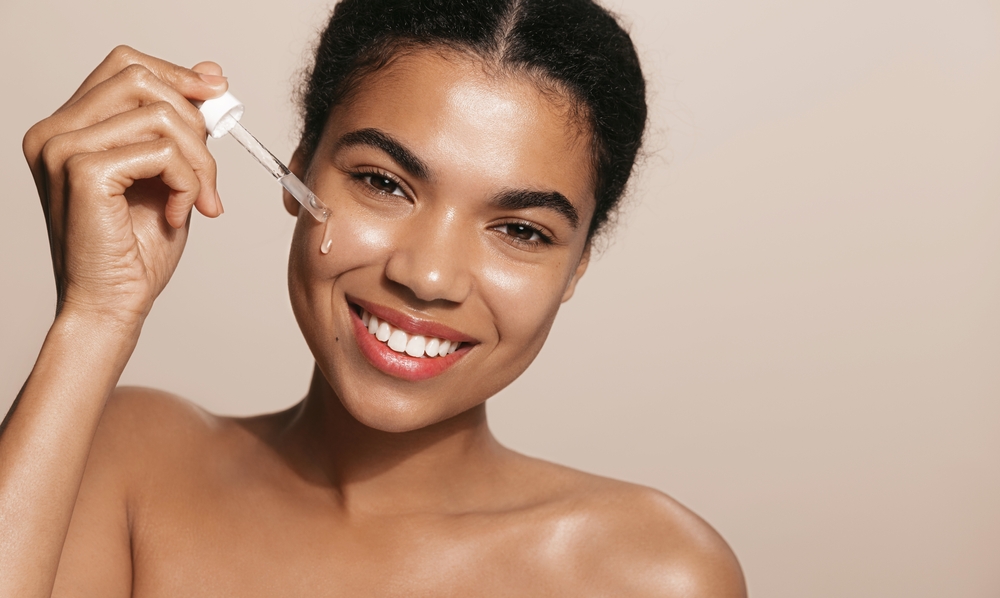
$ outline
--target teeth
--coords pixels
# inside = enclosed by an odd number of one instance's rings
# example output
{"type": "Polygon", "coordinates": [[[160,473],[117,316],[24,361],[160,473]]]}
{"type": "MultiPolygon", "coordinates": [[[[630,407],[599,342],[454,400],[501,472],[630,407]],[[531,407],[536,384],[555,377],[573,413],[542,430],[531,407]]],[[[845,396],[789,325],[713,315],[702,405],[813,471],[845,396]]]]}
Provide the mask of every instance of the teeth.
{"type": "Polygon", "coordinates": [[[387,343],[390,348],[397,352],[404,352],[407,346],[408,339],[406,333],[400,330],[396,330],[391,333],[387,343]]]}
{"type": "Polygon", "coordinates": [[[408,340],[405,346],[405,352],[412,357],[420,357],[424,355],[426,342],[424,337],[419,335],[415,335],[408,340]]]}
{"type": "Polygon", "coordinates": [[[392,328],[387,322],[379,321],[377,317],[363,310],[361,320],[366,326],[369,333],[374,335],[378,341],[384,342],[394,351],[416,357],[443,357],[455,351],[461,344],[434,337],[427,337],[420,335],[411,336],[401,330],[392,328]]]}

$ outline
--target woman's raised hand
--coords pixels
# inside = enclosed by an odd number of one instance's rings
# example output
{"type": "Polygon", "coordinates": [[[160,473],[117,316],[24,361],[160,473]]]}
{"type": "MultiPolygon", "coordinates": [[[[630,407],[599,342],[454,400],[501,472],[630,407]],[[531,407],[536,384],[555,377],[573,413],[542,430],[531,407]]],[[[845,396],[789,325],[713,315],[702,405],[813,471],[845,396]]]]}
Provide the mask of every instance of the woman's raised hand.
{"type": "Polygon", "coordinates": [[[59,312],[68,310],[139,325],[174,271],[184,246],[192,207],[212,218],[223,212],[216,186],[216,163],[205,146],[206,132],[202,117],[192,102],[220,96],[228,86],[217,64],[204,62],[189,70],[120,45],[111,52],[64,105],[51,116],[34,125],[24,137],[23,150],[34,177],[46,219],[57,287],[59,312]]]}
{"type": "MultiPolygon", "coordinates": [[[[58,312],[30,375],[0,429],[0,596],[50,597],[71,519],[99,539],[95,543],[107,547],[105,519],[96,524],[86,512],[73,512],[103,409],[135,347],[144,317],[174,271],[185,244],[191,208],[211,217],[223,212],[216,188],[216,165],[205,145],[204,121],[192,102],[220,96],[228,86],[217,64],[205,62],[189,70],[120,46],[112,51],[61,109],[29,129],[22,145],[37,186],[47,223],[58,294],[58,312]]],[[[99,576],[89,572],[83,577],[100,582],[96,595],[129,595],[130,565],[127,561],[103,563],[99,576]]],[[[125,517],[124,510],[111,513],[120,523],[125,517]]],[[[123,504],[116,494],[106,504],[123,504]]],[[[113,483],[102,491],[116,492],[113,483]]]]}

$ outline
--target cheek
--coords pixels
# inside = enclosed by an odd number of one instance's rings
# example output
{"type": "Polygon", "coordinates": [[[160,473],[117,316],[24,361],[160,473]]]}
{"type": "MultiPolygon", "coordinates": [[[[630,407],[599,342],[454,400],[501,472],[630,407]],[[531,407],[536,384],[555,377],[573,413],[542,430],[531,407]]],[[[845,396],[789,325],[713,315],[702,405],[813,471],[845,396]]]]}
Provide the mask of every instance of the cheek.
{"type": "Polygon", "coordinates": [[[394,232],[392,223],[374,218],[369,214],[356,214],[340,205],[338,209],[331,206],[332,214],[326,223],[318,223],[308,214],[300,215],[294,235],[289,259],[288,282],[290,299],[297,322],[314,355],[324,354],[329,348],[328,341],[320,331],[336,329],[336,310],[331,309],[337,302],[337,280],[346,273],[368,271],[384,262],[391,249],[394,232]],[[329,248],[325,254],[322,250],[323,246],[329,248]]]}
{"type": "Polygon", "coordinates": [[[559,269],[555,272],[546,268],[509,267],[502,264],[486,264],[481,271],[482,284],[488,289],[487,300],[493,307],[501,339],[519,346],[533,347],[537,351],[544,341],[558,310],[567,280],[559,269]]]}
{"type": "Polygon", "coordinates": [[[318,282],[333,279],[350,270],[379,262],[390,252],[395,232],[393,222],[376,218],[352,208],[345,202],[330,202],[332,214],[326,223],[317,223],[307,215],[299,217],[292,249],[293,273],[300,278],[299,286],[308,286],[307,281],[318,282]]]}
{"type": "Polygon", "coordinates": [[[333,268],[341,272],[352,267],[366,264],[378,259],[391,249],[394,230],[392,223],[343,210],[339,213],[335,213],[328,219],[323,230],[323,238],[319,246],[329,248],[329,252],[323,259],[327,268],[333,268]]]}

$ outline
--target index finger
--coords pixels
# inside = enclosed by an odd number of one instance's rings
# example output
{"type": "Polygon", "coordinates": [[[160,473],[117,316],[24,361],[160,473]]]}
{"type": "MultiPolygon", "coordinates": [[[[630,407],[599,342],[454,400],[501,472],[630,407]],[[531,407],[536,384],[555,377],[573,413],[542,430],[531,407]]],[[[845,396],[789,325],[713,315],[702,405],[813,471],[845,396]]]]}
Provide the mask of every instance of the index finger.
{"type": "Polygon", "coordinates": [[[228,89],[228,82],[224,76],[198,72],[143,53],[123,44],[113,49],[85,80],[69,100],[55,112],[64,110],[75,103],[94,87],[112,77],[131,65],[142,65],[189,100],[201,101],[217,97],[228,89]]]}

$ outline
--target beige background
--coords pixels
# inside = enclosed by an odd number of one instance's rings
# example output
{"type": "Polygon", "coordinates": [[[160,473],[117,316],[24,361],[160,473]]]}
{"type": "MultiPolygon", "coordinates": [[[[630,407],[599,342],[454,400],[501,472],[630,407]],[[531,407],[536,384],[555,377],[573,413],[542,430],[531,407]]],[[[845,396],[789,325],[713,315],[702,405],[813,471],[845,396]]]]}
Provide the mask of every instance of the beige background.
{"type": "MultiPolygon", "coordinates": [[[[977,0],[700,1],[617,0],[612,6],[630,23],[651,81],[653,113],[648,160],[623,227],[564,310],[538,363],[489,406],[500,439],[530,454],[666,490],[718,527],[742,559],[752,594],[761,597],[1000,597],[1000,111],[1000,6],[977,0]]],[[[26,376],[52,316],[53,294],[43,222],[18,143],[27,127],[56,108],[112,46],[121,42],[184,64],[210,58],[222,63],[248,109],[244,123],[278,155],[287,157],[294,144],[290,83],[326,10],[326,1],[207,2],[203,0],[68,2],[4,0],[0,13],[3,90],[0,141],[4,186],[0,263],[0,405],[5,408],[26,376]]],[[[230,139],[213,142],[228,212],[219,222],[197,218],[186,257],[150,319],[123,381],[172,389],[217,412],[243,414],[286,407],[304,394],[311,362],[285,298],[284,262],[293,223],[279,206],[278,186],[230,139]]]]}

